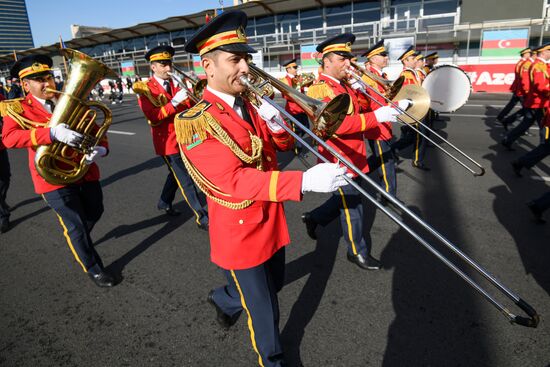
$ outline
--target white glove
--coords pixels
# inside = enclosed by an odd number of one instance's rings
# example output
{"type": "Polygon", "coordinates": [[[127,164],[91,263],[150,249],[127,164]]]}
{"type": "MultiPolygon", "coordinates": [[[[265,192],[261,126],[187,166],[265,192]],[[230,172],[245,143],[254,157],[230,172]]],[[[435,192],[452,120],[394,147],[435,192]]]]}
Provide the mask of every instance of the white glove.
{"type": "Polygon", "coordinates": [[[326,193],[334,191],[340,187],[349,184],[344,178],[344,175],[351,176],[346,173],[346,168],[340,166],[336,163],[321,163],[314,166],[303,173],[302,184],[302,192],[312,191],[326,193]]]}
{"type": "Polygon", "coordinates": [[[405,110],[406,110],[413,105],[413,101],[409,99],[402,99],[404,100],[399,100],[397,103],[400,109],[405,110]]]}
{"type": "Polygon", "coordinates": [[[175,107],[176,107],[182,102],[188,98],[188,93],[186,89],[184,88],[182,88],[174,95],[171,101],[172,105],[175,107]]]}
{"type": "Polygon", "coordinates": [[[397,120],[397,116],[401,113],[398,111],[390,106],[384,106],[374,111],[375,116],[378,122],[396,122],[397,120]]]}
{"type": "Polygon", "coordinates": [[[67,124],[60,124],[50,129],[50,135],[51,139],[56,141],[61,142],[73,147],[78,147],[80,143],[81,143],[83,139],[83,135],[70,129],[67,124]]]}
{"type": "Polygon", "coordinates": [[[354,79],[353,78],[353,82],[349,81],[351,82],[351,85],[350,85],[352,89],[357,90],[362,88],[362,86],[360,82],[354,79]]]}
{"type": "Polygon", "coordinates": [[[98,146],[94,147],[92,152],[85,154],[85,163],[88,165],[92,164],[94,161],[101,157],[103,157],[107,154],[107,150],[105,147],[101,146],[98,146]]]}
{"type": "Polygon", "coordinates": [[[258,113],[260,116],[266,123],[268,127],[271,131],[276,133],[283,129],[274,119],[282,120],[280,113],[277,109],[267,102],[263,100],[259,108],[257,108],[258,113]]]}

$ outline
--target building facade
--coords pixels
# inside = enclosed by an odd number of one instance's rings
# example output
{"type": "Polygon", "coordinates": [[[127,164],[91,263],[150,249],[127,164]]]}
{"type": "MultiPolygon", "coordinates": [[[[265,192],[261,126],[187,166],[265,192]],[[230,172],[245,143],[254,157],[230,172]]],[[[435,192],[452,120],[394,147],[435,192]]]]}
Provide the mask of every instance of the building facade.
{"type": "Polygon", "coordinates": [[[28,17],[25,0],[0,0],[0,55],[13,54],[13,51],[18,51],[27,50],[33,48],[34,44],[28,17]]]}

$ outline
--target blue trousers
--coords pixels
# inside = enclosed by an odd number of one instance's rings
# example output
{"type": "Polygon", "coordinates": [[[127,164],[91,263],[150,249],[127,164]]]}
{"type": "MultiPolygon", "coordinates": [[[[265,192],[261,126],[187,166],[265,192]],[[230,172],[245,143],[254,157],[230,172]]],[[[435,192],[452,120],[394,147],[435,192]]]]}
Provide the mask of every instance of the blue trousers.
{"type": "Polygon", "coordinates": [[[531,168],[539,162],[546,157],[550,155],[550,128],[547,127],[542,128],[544,142],[532,150],[520,157],[518,161],[520,165],[527,168],[531,168]]]}
{"type": "Polygon", "coordinates": [[[80,184],[72,184],[56,190],[42,194],[43,198],[51,209],[55,212],[58,218],[68,245],[76,260],[85,272],[91,269],[97,271],[103,268],[103,264],[93,245],[90,235],[91,230],[100,218],[103,212],[103,197],[101,187],[99,181],[93,181],[80,184]]]}
{"type": "MultiPolygon", "coordinates": [[[[525,112],[523,120],[507,134],[503,140],[504,144],[511,144],[517,140],[521,136],[536,122],[540,128],[542,120],[544,113],[544,109],[542,108],[535,109],[531,108],[525,108],[525,112]]],[[[540,131],[540,138],[541,144],[543,141],[543,128],[540,131]]]]}
{"type": "Polygon", "coordinates": [[[511,98],[504,108],[501,110],[497,117],[497,120],[503,120],[517,103],[521,101],[520,97],[519,97],[514,94],[513,94],[511,98]]]}
{"type": "Polygon", "coordinates": [[[8,189],[10,184],[10,180],[11,174],[8,154],[7,149],[2,149],[0,152],[0,219],[9,218],[10,212],[6,203],[6,198],[8,189]]]}
{"type": "Polygon", "coordinates": [[[534,200],[534,203],[537,208],[542,212],[549,209],[550,207],[550,191],[548,192],[547,192],[540,197],[534,200]]]}
{"type": "Polygon", "coordinates": [[[244,311],[247,318],[253,347],[258,357],[258,364],[265,367],[284,366],[283,352],[280,341],[279,320],[279,310],[277,293],[282,289],[284,282],[285,260],[285,248],[283,247],[264,263],[248,269],[238,270],[224,270],[228,285],[214,289],[213,300],[227,314],[231,316],[244,311]]]}
{"type": "Polygon", "coordinates": [[[163,209],[171,207],[177,190],[179,188],[186,202],[195,215],[196,224],[204,225],[208,224],[208,217],[206,205],[202,203],[199,192],[192,179],[189,175],[181,158],[180,154],[171,154],[173,155],[162,156],[169,170],[158,204],[159,209],[163,209]]]}
{"type": "MultiPolygon", "coordinates": [[[[408,126],[402,126],[401,130],[402,132],[401,137],[399,140],[392,144],[392,149],[402,150],[410,145],[413,145],[413,162],[415,165],[423,163],[425,157],[425,153],[427,145],[427,140],[419,133],[408,126]]],[[[414,127],[424,134],[429,136],[429,131],[423,126],[418,124],[414,124],[414,127]]],[[[423,122],[427,124],[427,121],[423,122]]]]}
{"type": "Polygon", "coordinates": [[[395,158],[391,146],[391,141],[381,140],[369,140],[369,145],[376,160],[371,166],[371,160],[369,160],[369,167],[372,169],[377,169],[379,180],[379,184],[385,191],[393,196],[396,196],[396,192],[397,186],[395,158]]]}
{"type": "Polygon", "coordinates": [[[341,226],[344,238],[348,246],[348,252],[353,255],[362,254],[365,258],[369,251],[370,246],[363,235],[363,211],[362,196],[355,188],[350,185],[346,185],[333,192],[331,197],[324,203],[310,212],[310,216],[313,221],[321,225],[325,226],[338,216],[340,217],[341,226]]]}

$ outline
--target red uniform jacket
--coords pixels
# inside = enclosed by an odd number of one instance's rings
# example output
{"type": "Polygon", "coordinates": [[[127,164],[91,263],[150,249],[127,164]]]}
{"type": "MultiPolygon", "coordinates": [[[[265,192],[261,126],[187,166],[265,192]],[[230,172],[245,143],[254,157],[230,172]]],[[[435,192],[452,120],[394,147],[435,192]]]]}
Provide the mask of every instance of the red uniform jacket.
{"type": "MultiPolygon", "coordinates": [[[[45,181],[38,173],[35,167],[34,160],[37,146],[42,145],[48,145],[52,143],[50,136],[50,128],[44,127],[46,123],[50,120],[51,114],[44,109],[41,103],[29,93],[21,102],[21,106],[23,111],[20,115],[36,123],[33,129],[28,130],[23,128],[14,120],[9,116],[4,116],[4,123],[2,131],[2,138],[3,142],[7,148],[28,148],[29,168],[36,193],[41,194],[59,189],[64,186],[53,185],[45,181]]],[[[83,179],[85,181],[97,181],[100,177],[99,169],[96,163],[92,163],[83,179]]],[[[108,143],[106,137],[98,144],[108,148],[108,143]]],[[[75,157],[79,160],[82,156],[75,157]]]]}
{"type": "Polygon", "coordinates": [[[410,68],[404,68],[400,75],[405,77],[405,79],[403,83],[404,86],[410,84],[421,85],[421,81],[416,71],[410,68]]]}
{"type": "Polygon", "coordinates": [[[547,64],[541,59],[537,57],[530,67],[529,72],[530,81],[529,88],[529,92],[526,96],[524,106],[528,108],[546,108],[549,104],[550,82],[550,76],[547,64]]]}
{"type": "MultiPolygon", "coordinates": [[[[286,102],[285,110],[291,114],[292,115],[301,114],[299,113],[304,113],[304,112],[300,106],[292,100],[284,95],[282,96],[285,98],[286,102]]],[[[281,80],[289,86],[292,87],[292,80],[288,74],[281,80]]],[[[304,92],[302,87],[301,89],[297,90],[302,93],[304,92]]]]}
{"type": "Polygon", "coordinates": [[[514,80],[510,88],[510,91],[515,95],[519,97],[523,96],[523,91],[521,81],[521,75],[522,67],[523,63],[528,59],[520,59],[516,64],[514,72],[515,76],[514,80]]]}
{"type": "MultiPolygon", "coordinates": [[[[350,95],[352,102],[352,107],[344,121],[333,136],[325,142],[329,145],[363,172],[369,171],[366,155],[366,149],[363,137],[364,132],[370,130],[376,136],[380,134],[380,125],[377,121],[373,112],[361,113],[356,93],[351,88],[346,85],[342,85],[326,75],[320,74],[318,83],[312,85],[308,90],[308,95],[326,102],[330,101],[334,97],[343,93],[350,95]]],[[[318,151],[330,161],[335,163],[339,160],[319,145],[318,151]]],[[[356,177],[356,173],[349,171],[356,177]]]]}
{"type": "MultiPolygon", "coordinates": [[[[1,133],[2,127],[2,118],[0,115],[0,150],[2,150],[6,149],[3,143],[2,142],[2,131],[1,133]]],[[[0,95],[0,103],[3,100],[5,100],[5,98],[1,93],[0,95]]]]}
{"type": "MultiPolygon", "coordinates": [[[[373,129],[365,132],[365,138],[371,140],[383,140],[387,141],[392,139],[392,124],[389,122],[383,122],[379,124],[379,129],[373,129]]],[[[375,93],[369,90],[369,95],[375,100],[381,103],[382,105],[374,101],[370,101],[370,107],[372,111],[376,110],[382,106],[388,105],[387,104],[386,100],[375,93]]],[[[385,93],[385,87],[381,84],[363,75],[363,81],[364,81],[373,87],[379,92],[384,95],[385,93]]],[[[375,68],[368,64],[367,70],[376,75],[382,78],[387,80],[386,74],[380,72],[375,68]]]]}
{"type": "Polygon", "coordinates": [[[154,77],[150,77],[146,84],[150,94],[150,98],[146,95],[140,93],[138,101],[139,105],[148,121],[151,126],[151,133],[156,154],[162,156],[180,153],[179,152],[174,126],[174,116],[178,113],[186,110],[191,107],[191,100],[187,99],[178,105],[177,108],[172,105],[171,100],[173,96],[181,89],[171,82],[172,95],[168,94],[164,88],[158,82],[154,77]]]}
{"type": "MultiPolygon", "coordinates": [[[[263,171],[258,170],[254,165],[244,163],[227,147],[210,135],[203,141],[199,141],[181,148],[187,158],[203,176],[228,196],[215,194],[215,196],[231,202],[240,202],[247,199],[254,200],[253,204],[243,209],[231,209],[208,198],[209,222],[209,231],[211,247],[211,260],[224,269],[244,269],[253,267],[263,263],[282,247],[290,242],[283,205],[282,201],[293,200],[298,201],[302,199],[301,189],[302,171],[279,171],[276,155],[276,149],[285,150],[291,149],[294,141],[285,131],[275,134],[270,131],[264,121],[260,119],[252,106],[247,102],[247,107],[254,124],[254,129],[222,100],[205,88],[202,99],[210,104],[201,114],[208,114],[214,118],[246,154],[251,154],[251,144],[250,133],[257,135],[263,142],[262,157],[263,171]]],[[[192,113],[196,107],[187,113],[192,113]]]]}
{"type": "Polygon", "coordinates": [[[521,64],[520,71],[520,83],[522,96],[526,96],[529,92],[530,82],[529,71],[531,64],[532,66],[533,60],[531,59],[527,59],[521,64]]]}

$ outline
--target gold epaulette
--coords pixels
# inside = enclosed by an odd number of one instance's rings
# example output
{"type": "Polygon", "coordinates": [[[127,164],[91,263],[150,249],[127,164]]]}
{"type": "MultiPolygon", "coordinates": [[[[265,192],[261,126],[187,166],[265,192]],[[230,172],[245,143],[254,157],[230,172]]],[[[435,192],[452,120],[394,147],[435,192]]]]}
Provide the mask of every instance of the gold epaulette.
{"type": "Polygon", "coordinates": [[[335,98],[335,94],[328,84],[327,84],[322,80],[311,85],[308,89],[307,94],[308,96],[319,100],[323,100],[324,98],[328,97],[331,99],[335,98]]]}
{"type": "Polygon", "coordinates": [[[373,79],[367,76],[368,75],[363,75],[361,78],[362,82],[363,81],[370,86],[374,88],[376,88],[378,87],[378,83],[373,79]]]}
{"type": "Polygon", "coordinates": [[[406,78],[404,79],[416,80],[415,74],[410,70],[404,70],[402,73],[402,75],[406,78]]]}
{"type": "Polygon", "coordinates": [[[133,91],[138,94],[146,97],[155,107],[159,108],[165,105],[168,101],[164,94],[160,94],[157,98],[153,97],[146,82],[140,81],[136,81],[132,86],[133,91]]]}
{"type": "Polygon", "coordinates": [[[0,116],[3,117],[7,116],[11,113],[20,114],[24,111],[21,105],[21,101],[25,98],[17,98],[19,99],[15,99],[5,100],[0,102],[0,116]]]}
{"type": "Polygon", "coordinates": [[[210,129],[209,120],[214,118],[206,111],[211,105],[210,103],[203,100],[201,100],[193,107],[175,116],[174,122],[177,140],[179,144],[186,146],[191,145],[199,141],[205,140],[210,129]]]}
{"type": "Polygon", "coordinates": [[[532,68],[530,77],[531,81],[533,81],[534,73],[537,72],[541,72],[544,74],[545,78],[548,78],[549,76],[547,70],[547,65],[544,63],[534,63],[532,68]]]}

